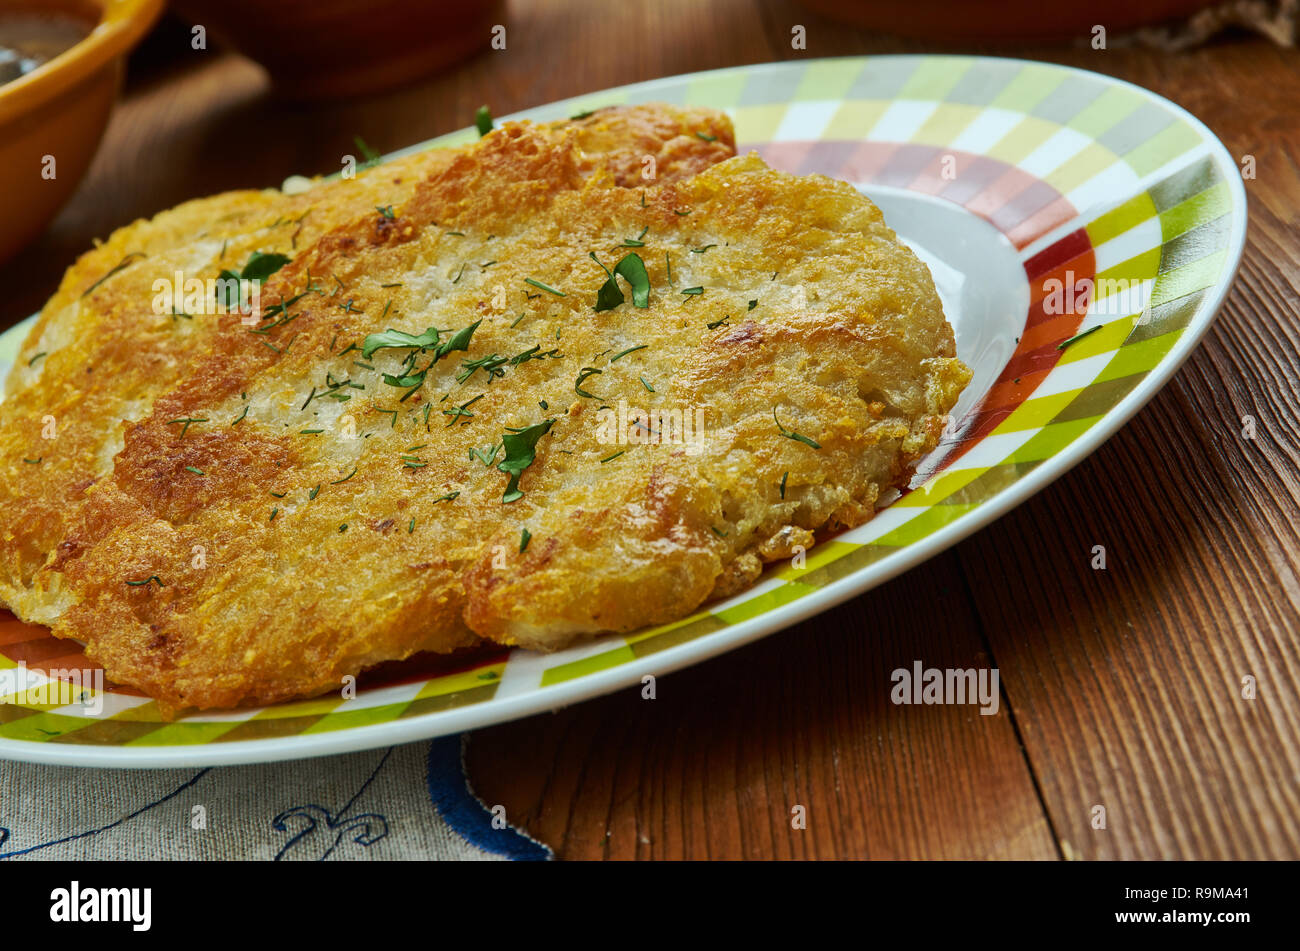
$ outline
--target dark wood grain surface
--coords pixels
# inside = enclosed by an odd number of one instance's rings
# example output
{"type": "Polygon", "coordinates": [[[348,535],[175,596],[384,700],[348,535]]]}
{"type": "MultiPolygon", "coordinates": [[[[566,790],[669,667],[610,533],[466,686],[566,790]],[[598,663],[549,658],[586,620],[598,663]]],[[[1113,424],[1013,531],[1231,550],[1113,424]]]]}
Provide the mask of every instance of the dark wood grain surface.
{"type": "MultiPolygon", "coordinates": [[[[476,732],[470,744],[470,772],[481,796],[566,858],[1008,858],[1300,858],[1300,356],[1300,54],[1240,33],[1179,55],[1135,47],[959,48],[1078,65],[1145,85],[1201,116],[1236,156],[1254,155],[1258,177],[1247,182],[1252,226],[1240,275],[1214,328],[1175,379],[1102,449],[1034,499],[962,544],[865,596],[724,658],[659,679],[654,701],[631,690],[562,711],[476,732]],[[997,666],[1002,706],[994,717],[967,706],[896,706],[889,701],[889,673],[918,659],[932,666],[997,666]],[[1094,545],[1108,549],[1105,571],[1090,567],[1094,545]],[[796,806],[806,810],[806,829],[791,828],[796,806]],[[1258,684],[1254,700],[1242,697],[1245,676],[1258,684]],[[1245,416],[1255,420],[1254,439],[1242,437],[1245,416]]],[[[602,88],[690,71],[780,59],[932,49],[833,24],[788,3],[733,0],[608,5],[517,0],[509,5],[509,47],[395,93],[321,106],[278,103],[259,67],[221,50],[192,51],[185,28],[165,22],[133,60],[130,81],[87,180],[43,239],[0,268],[5,326],[38,309],[64,269],[96,236],[194,196],[228,188],[277,184],[290,173],[334,170],[356,134],[387,151],[469,124],[483,101],[499,114],[602,88]],[[790,49],[790,27],[807,26],[807,51],[790,49]]]]}

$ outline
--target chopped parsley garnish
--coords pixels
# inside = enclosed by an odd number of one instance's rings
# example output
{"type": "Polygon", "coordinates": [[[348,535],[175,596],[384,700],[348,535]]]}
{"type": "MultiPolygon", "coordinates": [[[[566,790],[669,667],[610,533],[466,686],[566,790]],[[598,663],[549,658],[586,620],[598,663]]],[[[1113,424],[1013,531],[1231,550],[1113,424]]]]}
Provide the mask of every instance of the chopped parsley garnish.
{"type": "Polygon", "coordinates": [[[441,411],[444,415],[449,416],[448,428],[455,424],[460,417],[465,417],[466,419],[473,418],[475,414],[468,411],[468,407],[484,397],[485,393],[479,395],[449,410],[445,409],[441,411]]]}
{"type": "Polygon", "coordinates": [[[730,317],[731,316],[727,315],[719,320],[707,323],[707,329],[716,329],[721,326],[729,323],[730,317]]]}
{"type": "Polygon", "coordinates": [[[616,452],[600,460],[600,463],[603,464],[617,458],[629,450],[624,449],[616,452]]]}
{"type": "Polygon", "coordinates": [[[616,276],[622,276],[631,287],[634,306],[641,309],[648,308],[648,299],[650,288],[650,283],[643,260],[634,252],[626,255],[617,263],[612,272],[602,264],[592,251],[589,256],[607,273],[607,279],[598,291],[597,299],[593,309],[597,312],[609,310],[623,304],[625,297],[617,283],[616,276]]]}
{"type": "Polygon", "coordinates": [[[274,506],[271,512],[267,522],[274,521],[278,513],[278,506],[274,506]]]}
{"type": "Polygon", "coordinates": [[[380,154],[371,149],[365,141],[358,135],[354,135],[353,138],[355,144],[365,160],[360,168],[364,169],[380,163],[381,158],[380,154]]]}
{"type": "Polygon", "coordinates": [[[413,335],[390,328],[386,331],[368,335],[364,340],[362,346],[363,359],[369,360],[377,350],[388,348],[411,348],[426,349],[437,345],[440,335],[436,328],[431,327],[419,335],[413,335]]]}
{"type": "Polygon", "coordinates": [[[179,437],[183,439],[190,425],[194,423],[210,421],[206,418],[184,417],[171,420],[166,422],[165,425],[170,425],[176,423],[182,423],[183,425],[179,437]]]}
{"type": "Polygon", "coordinates": [[[789,473],[787,470],[783,475],[779,485],[779,490],[781,499],[785,500],[786,485],[789,473]]]}
{"type": "Polygon", "coordinates": [[[1096,325],[1069,338],[1056,346],[1058,350],[1063,350],[1078,341],[1088,336],[1094,332],[1101,329],[1101,325],[1096,325]]]}
{"type": "Polygon", "coordinates": [[[477,110],[475,116],[475,124],[481,138],[493,130],[494,126],[491,111],[487,105],[482,105],[477,110]]]}
{"type": "Polygon", "coordinates": [[[433,499],[431,504],[436,504],[443,501],[454,501],[460,495],[460,491],[453,491],[437,498],[433,499]]]}
{"type": "Polygon", "coordinates": [[[631,239],[625,238],[623,244],[624,246],[633,247],[643,247],[644,243],[643,239],[648,232],[650,226],[646,226],[636,239],[631,239]]]}
{"type": "Polygon", "coordinates": [[[145,579],[136,581],[126,581],[126,585],[135,587],[146,586],[152,582],[156,582],[160,588],[165,586],[158,575],[152,575],[145,579]]]}
{"type": "Polygon", "coordinates": [[[30,368],[37,360],[43,357],[49,355],[44,351],[43,351],[36,354],[27,362],[27,366],[30,368]]]}
{"type": "Polygon", "coordinates": [[[338,530],[341,533],[347,532],[348,526],[346,523],[341,523],[338,530]]]}
{"type": "Polygon", "coordinates": [[[758,304],[758,299],[749,300],[747,310],[752,311],[758,304]]]}
{"type": "Polygon", "coordinates": [[[522,554],[527,548],[532,536],[528,529],[524,528],[521,533],[521,536],[519,548],[519,553],[522,554]]]}
{"type": "Polygon", "coordinates": [[[299,434],[308,435],[314,435],[323,433],[325,431],[322,429],[304,429],[299,431],[299,434]]]}
{"type": "Polygon", "coordinates": [[[206,474],[204,471],[193,466],[185,466],[186,471],[202,476],[206,474]]]}
{"type": "Polygon", "coordinates": [[[315,499],[319,493],[321,488],[321,484],[319,484],[309,491],[309,501],[315,499]]]}
{"type": "Polygon", "coordinates": [[[711,134],[697,131],[694,134],[701,139],[708,142],[713,142],[717,141],[717,137],[711,134]]]}
{"type": "Polygon", "coordinates": [[[588,367],[583,367],[575,382],[574,389],[576,394],[585,398],[598,399],[601,398],[582,389],[582,385],[585,380],[591,376],[600,374],[604,372],[599,369],[588,367]]]}
{"type": "Polygon", "coordinates": [[[376,206],[376,211],[378,211],[382,217],[388,220],[395,220],[395,215],[392,204],[385,206],[376,206]]]}
{"type": "Polygon", "coordinates": [[[698,248],[691,249],[691,253],[702,254],[713,248],[718,246],[715,244],[708,244],[698,248]]]}
{"type": "Polygon", "coordinates": [[[110,278],[131,264],[135,258],[142,258],[146,256],[140,252],[132,252],[123,257],[120,262],[89,286],[80,296],[84,298],[110,278]]]}
{"type": "Polygon", "coordinates": [[[471,461],[477,460],[487,467],[491,466],[497,454],[503,447],[503,443],[499,442],[485,450],[474,448],[469,448],[469,457],[471,461]]]}
{"type": "Polygon", "coordinates": [[[497,466],[498,471],[508,474],[510,478],[502,499],[503,503],[510,503],[522,498],[524,493],[517,487],[522,474],[535,460],[536,446],[541,437],[550,431],[555,420],[549,419],[517,431],[507,432],[502,436],[502,443],[505,453],[503,460],[497,466]]]}
{"type": "Polygon", "coordinates": [[[568,296],[565,292],[558,290],[530,277],[524,279],[525,283],[529,284],[542,290],[550,293],[556,296],[564,297],[568,296]]]}
{"type": "Polygon", "coordinates": [[[486,356],[473,360],[462,361],[462,369],[457,375],[455,380],[462,385],[470,379],[478,369],[483,369],[488,375],[489,383],[496,378],[504,376],[505,372],[501,367],[509,362],[508,358],[493,353],[486,356]]]}
{"type": "Polygon", "coordinates": [[[612,363],[629,354],[648,347],[650,345],[639,345],[627,349],[611,357],[609,362],[612,363]]]}
{"type": "Polygon", "coordinates": [[[781,434],[787,438],[797,441],[809,446],[814,449],[822,449],[821,445],[811,438],[790,430],[785,429],[780,423],[776,413],[776,407],[773,407],[773,417],[777,427],[781,434]]]}
{"type": "Polygon", "coordinates": [[[344,483],[351,479],[355,475],[358,470],[355,467],[347,476],[343,478],[330,483],[331,485],[335,485],[344,483]]]}
{"type": "Polygon", "coordinates": [[[290,257],[277,253],[265,253],[254,251],[239,273],[226,269],[220,271],[219,280],[224,283],[218,284],[218,302],[227,309],[239,306],[239,282],[244,281],[261,283],[279,270],[290,261],[290,257]]]}
{"type": "Polygon", "coordinates": [[[43,460],[43,456],[36,459],[29,459],[25,457],[23,458],[23,462],[29,464],[37,465],[41,464],[43,460]]]}
{"type": "Polygon", "coordinates": [[[245,417],[246,417],[250,407],[246,405],[240,415],[240,416],[233,420],[230,425],[235,425],[243,421],[245,417]]]}
{"type": "Polygon", "coordinates": [[[481,319],[457,332],[448,342],[439,346],[437,352],[437,360],[454,351],[467,351],[471,339],[475,331],[481,323],[481,319]]]}
{"type": "Polygon", "coordinates": [[[646,381],[645,377],[642,375],[639,377],[640,381],[648,392],[655,392],[654,387],[650,383],[646,381]]]}

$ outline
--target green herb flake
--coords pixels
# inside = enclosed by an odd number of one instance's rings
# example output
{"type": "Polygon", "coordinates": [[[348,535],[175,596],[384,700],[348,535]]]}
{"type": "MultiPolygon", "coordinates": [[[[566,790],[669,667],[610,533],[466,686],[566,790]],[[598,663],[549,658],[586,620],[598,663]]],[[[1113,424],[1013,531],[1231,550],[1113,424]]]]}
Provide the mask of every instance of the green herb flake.
{"type": "Polygon", "coordinates": [[[773,407],[773,417],[777,427],[781,434],[787,438],[797,441],[818,450],[822,448],[820,444],[811,438],[790,430],[785,429],[780,423],[776,413],[776,407],[773,407]]]}
{"type": "Polygon", "coordinates": [[[490,109],[487,105],[482,105],[477,110],[475,116],[475,125],[481,138],[493,130],[494,126],[493,119],[490,109]]]}
{"type": "Polygon", "coordinates": [[[165,585],[157,575],[152,575],[145,579],[136,581],[126,581],[126,585],[135,587],[146,586],[155,581],[159,587],[165,587],[165,585]]]}
{"type": "Polygon", "coordinates": [[[497,466],[498,471],[506,473],[510,478],[502,499],[503,503],[510,503],[522,498],[524,493],[517,487],[522,473],[535,461],[536,447],[541,437],[550,431],[555,420],[549,419],[514,432],[508,432],[503,435],[502,444],[505,451],[505,457],[497,466]]]}
{"type": "Polygon", "coordinates": [[[193,466],[184,466],[185,470],[198,475],[203,476],[207,474],[202,470],[193,466]]]}
{"type": "Polygon", "coordinates": [[[576,394],[585,398],[597,399],[601,398],[596,395],[586,391],[582,387],[583,382],[591,376],[600,374],[604,371],[595,368],[587,367],[583,367],[574,384],[574,390],[576,394]]]}
{"type": "Polygon", "coordinates": [[[650,284],[644,261],[635,253],[630,253],[622,258],[610,273],[591,251],[589,256],[598,263],[607,274],[607,279],[598,291],[594,311],[599,312],[610,310],[622,304],[625,298],[617,283],[616,276],[622,276],[632,289],[633,303],[636,308],[647,309],[650,284]]]}
{"type": "Polygon", "coordinates": [[[682,290],[681,293],[686,296],[698,296],[704,294],[704,288],[700,285],[695,287],[687,288],[682,290]]]}
{"type": "Polygon", "coordinates": [[[437,346],[441,333],[435,328],[429,327],[422,334],[413,335],[390,328],[386,331],[367,335],[362,344],[362,358],[368,361],[377,350],[391,348],[413,348],[422,350],[437,346]]]}
{"type": "Polygon", "coordinates": [[[523,279],[526,283],[559,297],[567,297],[566,293],[534,279],[532,277],[523,279]]]}
{"type": "Polygon", "coordinates": [[[1080,340],[1101,329],[1103,325],[1096,325],[1069,338],[1056,346],[1058,350],[1063,350],[1080,340]]]}
{"type": "Polygon", "coordinates": [[[146,256],[140,252],[132,252],[123,257],[115,266],[89,286],[80,296],[84,298],[110,278],[124,269],[128,266],[137,258],[142,258],[146,256]]]}
{"type": "Polygon", "coordinates": [[[610,358],[610,363],[616,362],[618,360],[622,357],[642,349],[646,349],[649,345],[639,345],[627,349],[610,358]]]}
{"type": "Polygon", "coordinates": [[[528,529],[524,528],[521,532],[521,536],[519,548],[519,552],[520,554],[524,553],[530,541],[532,536],[528,529]]]}
{"type": "Polygon", "coordinates": [[[194,423],[210,421],[206,418],[184,417],[167,421],[164,425],[171,425],[177,423],[183,423],[182,429],[178,437],[183,439],[190,425],[194,423]]]}

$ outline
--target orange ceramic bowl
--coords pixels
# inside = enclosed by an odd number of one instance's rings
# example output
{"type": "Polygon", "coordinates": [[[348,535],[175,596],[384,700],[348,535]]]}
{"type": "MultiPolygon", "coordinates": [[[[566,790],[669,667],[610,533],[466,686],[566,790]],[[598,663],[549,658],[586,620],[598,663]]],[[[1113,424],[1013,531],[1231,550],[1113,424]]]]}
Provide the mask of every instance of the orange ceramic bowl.
{"type": "Polygon", "coordinates": [[[107,122],[122,77],[126,52],[141,38],[161,11],[163,0],[0,0],[0,22],[6,12],[57,14],[83,22],[89,33],[78,43],[26,75],[0,86],[0,206],[5,213],[0,232],[0,260],[6,259],[41,232],[70,195],[90,164],[107,122]]]}

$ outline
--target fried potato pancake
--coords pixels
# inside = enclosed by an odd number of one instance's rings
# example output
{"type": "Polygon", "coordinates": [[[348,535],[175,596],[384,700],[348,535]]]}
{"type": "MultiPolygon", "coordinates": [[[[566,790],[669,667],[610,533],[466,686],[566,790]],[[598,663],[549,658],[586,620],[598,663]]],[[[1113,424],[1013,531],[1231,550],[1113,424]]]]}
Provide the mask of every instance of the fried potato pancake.
{"type": "MultiPolygon", "coordinates": [[[[230,192],[189,202],[120,229],[70,268],[29,334],[8,377],[0,421],[0,600],[29,621],[50,623],[62,606],[31,586],[32,577],[61,540],[86,488],[110,471],[122,443],[124,425],[147,414],[157,394],[172,386],[208,354],[220,323],[182,312],[159,315],[152,312],[155,280],[215,279],[223,268],[239,269],[254,251],[294,256],[348,222],[373,222],[377,209],[407,202],[416,186],[446,168],[464,149],[432,149],[359,169],[355,178],[321,182],[303,194],[288,196],[276,190],[230,192]]],[[[577,180],[599,173],[611,175],[617,185],[638,185],[646,159],[653,159],[662,178],[686,177],[735,153],[730,121],[717,111],[653,105],[599,110],[583,119],[530,128],[533,147],[570,150],[577,180]]]]}
{"type": "MultiPolygon", "coordinates": [[[[812,545],[816,533],[864,523],[938,440],[947,414],[968,379],[928,270],[896,237],[873,204],[844,182],[773,171],[754,155],[717,161],[732,145],[722,117],[687,117],[702,135],[681,135],[681,115],[630,149],[603,141],[608,158],[575,144],[580,132],[513,123],[439,162],[401,195],[299,240],[261,287],[262,319],[251,329],[232,314],[174,321],[150,313],[145,290],[193,241],[131,264],[87,297],[96,304],[94,360],[52,349],[44,376],[16,387],[24,414],[0,406],[0,440],[10,475],[27,481],[6,490],[21,511],[4,523],[9,602],[63,636],[80,638],[112,679],[139,686],[167,713],[317,695],[368,666],[423,650],[451,650],[478,637],[550,651],[584,636],[673,620],[756,579],[765,564],[812,545]],[[41,453],[39,415],[76,416],[89,386],[104,400],[71,462],[51,480],[58,497],[38,501],[45,466],[11,466],[9,457],[41,453]],[[655,182],[639,186],[646,153],[659,158],[655,182]]],[[[266,230],[240,238],[240,256],[272,248],[266,230]]],[[[73,319],[57,340],[75,351],[89,331],[73,319]]]]}

